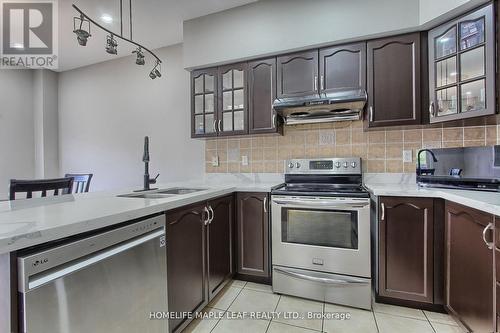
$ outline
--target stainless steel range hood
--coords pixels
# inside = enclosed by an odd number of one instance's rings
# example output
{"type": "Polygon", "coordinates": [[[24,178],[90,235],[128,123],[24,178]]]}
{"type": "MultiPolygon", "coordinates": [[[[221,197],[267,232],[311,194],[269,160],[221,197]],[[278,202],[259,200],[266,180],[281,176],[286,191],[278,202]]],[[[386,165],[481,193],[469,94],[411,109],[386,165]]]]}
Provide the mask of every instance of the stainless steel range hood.
{"type": "Polygon", "coordinates": [[[357,120],[361,119],[367,99],[366,91],[362,89],[356,90],[347,90],[328,93],[324,93],[288,98],[276,99],[273,104],[275,111],[282,117],[287,125],[326,122],[352,120],[357,120]]]}

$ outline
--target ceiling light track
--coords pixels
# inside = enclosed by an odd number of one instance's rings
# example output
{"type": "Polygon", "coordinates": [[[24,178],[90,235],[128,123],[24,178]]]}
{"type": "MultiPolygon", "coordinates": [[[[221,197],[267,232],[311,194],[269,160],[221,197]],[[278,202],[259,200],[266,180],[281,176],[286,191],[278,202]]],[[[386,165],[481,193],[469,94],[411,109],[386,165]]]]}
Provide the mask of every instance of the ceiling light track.
{"type": "Polygon", "coordinates": [[[115,38],[117,38],[137,46],[137,49],[132,53],[136,53],[137,59],[135,64],[144,65],[144,57],[143,50],[155,58],[155,64],[152,71],[150,72],[149,76],[153,79],[161,76],[160,70],[162,61],[155,53],[146,47],[132,40],[132,5],[130,0],[130,39],[123,36],[122,4],[122,0],[120,0],[120,34],[117,34],[99,24],[80,9],[74,4],[72,6],[80,15],[80,17],[74,17],[74,32],[77,36],[78,41],[81,46],[86,46],[87,40],[91,36],[90,31],[90,24],[92,24],[109,34],[106,41],[106,52],[113,54],[117,54],[117,47],[118,45],[115,38]],[[86,23],[88,27],[88,31],[82,28],[84,23],[86,23]],[[78,28],[76,22],[80,21],[78,28]]]}

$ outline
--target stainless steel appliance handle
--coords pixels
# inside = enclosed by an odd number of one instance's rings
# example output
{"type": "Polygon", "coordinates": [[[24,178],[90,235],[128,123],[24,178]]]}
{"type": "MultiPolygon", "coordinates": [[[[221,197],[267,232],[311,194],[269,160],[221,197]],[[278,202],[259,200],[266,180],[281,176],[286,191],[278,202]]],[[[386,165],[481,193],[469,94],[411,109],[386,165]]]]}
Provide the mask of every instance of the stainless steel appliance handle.
{"type": "Polygon", "coordinates": [[[384,220],[385,218],[385,204],[383,203],[381,203],[381,220],[384,220]]]}
{"type": "Polygon", "coordinates": [[[324,90],[324,77],[322,74],[320,77],[320,89],[323,90],[324,90]]]}
{"type": "Polygon", "coordinates": [[[344,203],[340,203],[326,200],[322,201],[319,200],[315,201],[308,201],[289,199],[273,199],[273,202],[279,205],[296,205],[300,206],[321,207],[332,207],[339,208],[343,207],[348,208],[361,208],[369,205],[369,202],[361,203],[349,203],[351,204],[344,203]]]}
{"type": "Polygon", "coordinates": [[[352,285],[365,285],[370,283],[369,281],[352,278],[349,278],[344,280],[336,279],[326,278],[311,276],[290,271],[280,268],[275,267],[274,270],[278,272],[289,276],[298,278],[310,281],[328,284],[347,285],[345,286],[352,285]]]}
{"type": "Polygon", "coordinates": [[[369,109],[369,121],[372,122],[373,122],[374,117],[373,112],[373,106],[370,106],[369,109]]]}
{"type": "Polygon", "coordinates": [[[264,199],[263,204],[264,212],[267,213],[267,196],[265,196],[264,199]]]}
{"type": "Polygon", "coordinates": [[[73,264],[67,265],[62,265],[60,269],[54,269],[32,276],[33,278],[28,280],[28,290],[30,290],[82,269],[118,254],[124,252],[165,234],[164,228],[162,228],[126,242],[118,246],[114,246],[107,250],[97,252],[96,254],[87,257],[83,260],[77,260],[73,264]]]}
{"type": "Polygon", "coordinates": [[[494,244],[492,243],[494,242],[488,242],[486,239],[486,234],[489,229],[493,230],[493,223],[490,222],[484,229],[482,233],[483,240],[486,245],[488,248],[489,249],[493,249],[494,244]]]}
{"type": "Polygon", "coordinates": [[[317,83],[318,83],[318,79],[317,75],[315,75],[313,80],[314,90],[318,90],[317,83]]]}
{"type": "Polygon", "coordinates": [[[204,210],[204,211],[206,215],[205,214],[206,218],[204,221],[203,220],[204,225],[208,225],[210,218],[210,214],[209,210],[205,205],[204,210]]]}
{"type": "Polygon", "coordinates": [[[429,105],[429,113],[431,117],[434,117],[435,115],[434,107],[434,103],[432,100],[429,105]]]}
{"type": "Polygon", "coordinates": [[[276,124],[276,114],[273,114],[272,119],[272,126],[274,129],[277,125],[276,124]]]}
{"type": "Polygon", "coordinates": [[[209,217],[209,221],[208,222],[209,224],[213,221],[214,217],[214,212],[210,204],[208,208],[211,215],[211,217],[209,217]]]}

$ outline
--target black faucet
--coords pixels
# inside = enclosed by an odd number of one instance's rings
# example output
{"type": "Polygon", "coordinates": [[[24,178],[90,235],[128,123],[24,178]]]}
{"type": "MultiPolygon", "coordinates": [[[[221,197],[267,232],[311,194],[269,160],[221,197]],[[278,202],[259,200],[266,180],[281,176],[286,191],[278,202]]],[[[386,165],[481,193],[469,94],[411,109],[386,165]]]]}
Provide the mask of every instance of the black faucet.
{"type": "Polygon", "coordinates": [[[142,190],[145,191],[152,190],[152,188],[150,188],[150,184],[155,184],[157,179],[160,175],[158,173],[155,178],[150,178],[149,171],[149,163],[150,159],[149,152],[149,138],[147,135],[144,140],[144,150],[143,159],[142,159],[145,164],[144,182],[144,186],[142,190]]]}
{"type": "Polygon", "coordinates": [[[420,149],[417,155],[417,176],[420,176],[421,174],[421,169],[420,156],[422,152],[429,152],[431,155],[434,163],[438,162],[438,161],[435,155],[431,150],[427,149],[420,149]]]}

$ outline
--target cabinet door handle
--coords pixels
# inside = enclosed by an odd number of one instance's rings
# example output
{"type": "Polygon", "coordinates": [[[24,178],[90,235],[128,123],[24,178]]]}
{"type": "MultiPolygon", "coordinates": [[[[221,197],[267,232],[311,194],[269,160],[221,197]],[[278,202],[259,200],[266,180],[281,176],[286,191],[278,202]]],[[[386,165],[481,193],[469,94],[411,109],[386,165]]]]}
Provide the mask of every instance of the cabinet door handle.
{"type": "Polygon", "coordinates": [[[489,249],[493,249],[493,242],[488,242],[486,239],[486,234],[489,229],[493,230],[493,223],[490,222],[484,229],[482,233],[483,240],[486,245],[488,248],[489,249]]]}
{"type": "Polygon", "coordinates": [[[217,129],[216,124],[217,120],[214,120],[213,122],[213,126],[214,132],[217,132],[217,129]]]}
{"type": "Polygon", "coordinates": [[[435,116],[434,103],[435,102],[431,101],[429,107],[429,113],[431,117],[434,117],[435,116]]]}
{"type": "Polygon", "coordinates": [[[268,196],[264,197],[263,205],[264,207],[264,212],[267,213],[267,197],[268,196]]]}
{"type": "Polygon", "coordinates": [[[374,118],[373,110],[373,106],[370,106],[369,109],[369,121],[372,122],[373,122],[374,118]]]}
{"type": "Polygon", "coordinates": [[[204,211],[206,218],[203,222],[204,222],[204,225],[208,225],[210,217],[210,213],[207,207],[205,205],[204,210],[204,211]]]}
{"type": "Polygon", "coordinates": [[[320,77],[320,89],[323,90],[324,90],[324,77],[322,74],[320,77]]]}
{"type": "Polygon", "coordinates": [[[211,214],[211,218],[210,216],[209,219],[208,224],[211,224],[214,218],[214,212],[211,206],[208,207],[209,213],[211,214]]]}
{"type": "Polygon", "coordinates": [[[385,204],[383,203],[381,203],[381,220],[384,220],[385,218],[385,204]]]}
{"type": "Polygon", "coordinates": [[[314,86],[314,90],[318,90],[317,84],[318,82],[318,78],[316,74],[314,77],[313,86],[314,86]]]}
{"type": "Polygon", "coordinates": [[[218,132],[221,132],[221,120],[218,120],[218,132]]]}
{"type": "Polygon", "coordinates": [[[276,114],[273,114],[272,119],[272,127],[275,128],[276,126],[276,114]]]}

